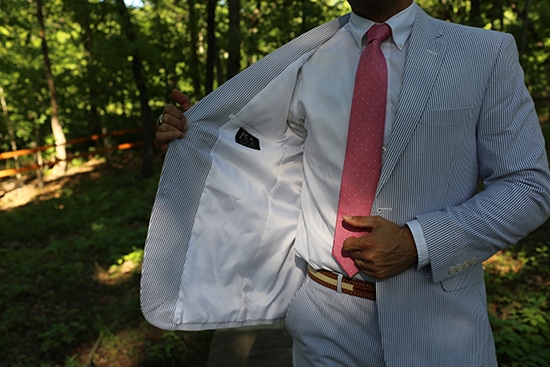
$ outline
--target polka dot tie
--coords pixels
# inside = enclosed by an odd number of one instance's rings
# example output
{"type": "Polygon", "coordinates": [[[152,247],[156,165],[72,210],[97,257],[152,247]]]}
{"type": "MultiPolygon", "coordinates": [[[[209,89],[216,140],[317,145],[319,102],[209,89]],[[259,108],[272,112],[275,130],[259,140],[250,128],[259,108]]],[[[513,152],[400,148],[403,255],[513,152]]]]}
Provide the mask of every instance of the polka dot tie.
{"type": "Polygon", "coordinates": [[[387,84],[387,67],[385,59],[379,44],[391,35],[391,29],[386,23],[372,26],[367,33],[367,45],[361,54],[357,69],[353,96],[345,157],[340,192],[334,241],[332,253],[343,270],[350,278],[359,271],[353,261],[342,249],[344,240],[352,236],[357,237],[365,235],[369,232],[355,230],[343,225],[343,215],[356,216],[369,216],[380,175],[386,108],[387,84]]]}

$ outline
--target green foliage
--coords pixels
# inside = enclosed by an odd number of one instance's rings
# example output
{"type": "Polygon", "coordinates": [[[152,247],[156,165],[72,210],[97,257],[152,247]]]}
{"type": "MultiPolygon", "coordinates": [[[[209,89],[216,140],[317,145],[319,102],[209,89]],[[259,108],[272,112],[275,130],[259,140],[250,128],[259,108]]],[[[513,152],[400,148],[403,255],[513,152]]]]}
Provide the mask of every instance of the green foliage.
{"type": "MultiPolygon", "coordinates": [[[[117,167],[74,176],[51,194],[46,193],[29,204],[0,212],[0,256],[4,260],[0,272],[0,361],[10,361],[10,366],[78,366],[86,364],[86,359],[95,342],[99,340],[98,358],[114,363],[123,355],[129,365],[154,366],[204,365],[211,336],[210,332],[197,333],[163,332],[148,325],[139,310],[139,270],[148,220],[158,177],[147,180],[138,179],[135,167],[124,164],[117,167]]],[[[499,360],[502,367],[528,366],[543,367],[550,357],[550,313],[548,285],[550,262],[550,221],[544,226],[508,250],[498,254],[486,266],[489,308],[499,360]]]]}
{"type": "Polygon", "coordinates": [[[64,367],[88,367],[87,365],[79,362],[73,357],[68,357],[65,362],[65,363],[64,367]]]}
{"type": "Polygon", "coordinates": [[[192,366],[197,365],[198,362],[192,352],[192,348],[196,348],[200,344],[209,345],[211,334],[210,332],[202,332],[194,333],[193,338],[188,334],[177,332],[166,332],[161,335],[160,339],[151,341],[144,345],[144,353],[146,357],[140,361],[139,367],[153,367],[162,366],[169,367],[192,366]]]}
{"type": "Polygon", "coordinates": [[[42,333],[38,336],[41,342],[40,349],[43,352],[47,352],[56,350],[72,344],[79,339],[79,334],[85,332],[86,325],[76,322],[62,322],[60,323],[55,323],[50,325],[48,330],[42,333]]]}
{"type": "Polygon", "coordinates": [[[519,243],[500,254],[496,255],[496,261],[492,261],[486,264],[488,296],[490,315],[500,365],[504,367],[542,367],[547,366],[550,359],[550,294],[547,283],[550,276],[550,255],[548,251],[550,244],[550,224],[549,222],[519,243]]]}
{"type": "Polygon", "coordinates": [[[108,360],[112,366],[124,357],[127,366],[148,360],[151,367],[155,361],[165,361],[167,365],[181,365],[184,360],[193,360],[193,365],[204,364],[210,333],[168,335],[147,324],[140,312],[139,299],[139,275],[148,220],[159,176],[146,180],[138,178],[136,166],[130,162],[118,162],[118,168],[105,168],[49,183],[45,187],[59,185],[57,190],[44,192],[42,196],[26,205],[0,211],[0,254],[3,264],[0,271],[0,365],[7,360],[9,367],[28,366],[75,366],[86,365],[88,356],[96,340],[100,339],[96,360],[108,360]]]}
{"type": "Polygon", "coordinates": [[[515,38],[520,54],[520,60],[524,69],[526,83],[534,99],[541,120],[548,121],[550,104],[550,74],[548,70],[550,66],[550,54],[547,49],[550,44],[550,3],[543,1],[520,0],[516,1],[494,0],[490,1],[486,0],[471,1],[467,0],[418,0],[417,3],[421,6],[431,15],[437,18],[498,31],[511,33],[515,38]],[[475,2],[478,6],[474,7],[475,2]]]}
{"type": "MultiPolygon", "coordinates": [[[[62,185],[55,193],[21,207],[0,212],[0,278],[0,361],[10,360],[12,366],[78,366],[83,360],[68,354],[104,335],[103,342],[116,348],[138,348],[133,353],[151,355],[150,366],[158,359],[167,365],[177,364],[178,355],[185,355],[193,341],[185,334],[160,334],[145,327],[139,311],[138,282],[133,269],[139,263],[156,181],[139,181],[131,171],[119,169],[99,177],[91,176],[62,185]],[[119,334],[133,328],[129,335],[119,334]]],[[[131,9],[132,20],[137,29],[137,40],[128,43],[114,0],[44,0],[46,29],[62,124],[68,139],[138,126],[140,115],[139,95],[131,68],[131,53],[136,50],[141,55],[149,106],[156,112],[171,100],[170,91],[176,86],[197,100],[203,96],[206,55],[206,10],[205,1],[143,0],[145,6],[131,9]]],[[[487,282],[496,342],[502,366],[544,366],[549,359],[548,261],[548,229],[544,229],[507,252],[522,271],[499,272],[489,267],[487,282]]],[[[19,148],[49,144],[53,141],[49,125],[51,110],[40,46],[35,1],[0,0],[0,82],[8,110],[0,118],[0,151],[12,150],[6,122],[11,120],[15,131],[15,142],[19,148]]],[[[544,1],[464,0],[417,0],[418,4],[434,17],[514,34],[528,85],[542,120],[548,120],[550,103],[550,4],[544,1]]],[[[241,1],[241,68],[246,67],[304,31],[350,10],[345,0],[307,0],[241,1]]],[[[229,30],[227,4],[218,1],[215,29],[217,36],[215,71],[218,85],[225,80],[229,30]]],[[[96,150],[95,142],[71,147],[73,153],[96,150]]],[[[550,142],[550,124],[542,125],[546,140],[550,142]]],[[[0,169],[14,166],[13,160],[1,160],[0,169]]],[[[22,165],[33,164],[33,156],[21,157],[22,165]]],[[[54,148],[44,154],[46,159],[54,155],[54,148]]],[[[200,336],[195,345],[204,345],[200,336]]],[[[84,165],[81,158],[75,165],[84,165]]]]}
{"type": "MultiPolygon", "coordinates": [[[[177,86],[196,100],[204,97],[207,49],[215,46],[206,44],[206,6],[204,1],[144,0],[144,6],[130,9],[132,20],[137,29],[135,41],[129,42],[114,0],[103,1],[93,0],[74,1],[62,0],[43,0],[47,35],[61,121],[68,139],[138,126],[141,111],[138,91],[132,70],[131,55],[136,51],[143,60],[141,65],[147,89],[148,103],[154,111],[159,111],[165,102],[171,102],[170,91],[177,86]]],[[[40,146],[51,140],[49,91],[46,83],[35,11],[35,0],[28,2],[1,0],[0,17],[5,20],[0,26],[0,79],[8,107],[7,116],[13,123],[16,133],[15,142],[19,148],[27,147],[33,142],[40,146]]],[[[548,50],[550,43],[550,7],[547,2],[533,1],[522,0],[513,2],[478,0],[479,7],[472,6],[475,2],[464,0],[417,0],[429,14],[443,19],[512,33],[517,40],[521,60],[526,72],[526,81],[536,101],[542,120],[548,119],[550,102],[550,62],[548,50]]],[[[345,0],[296,0],[252,1],[240,0],[241,68],[246,67],[291,39],[321,23],[350,10],[345,0]]],[[[218,2],[214,27],[216,32],[216,59],[213,63],[216,84],[226,81],[229,39],[228,9],[227,2],[218,2]]],[[[4,118],[0,118],[0,151],[11,150],[11,143],[4,118]]],[[[73,152],[88,149],[89,145],[69,147],[73,152]]],[[[0,161],[0,169],[13,166],[11,161],[0,161]]]]}

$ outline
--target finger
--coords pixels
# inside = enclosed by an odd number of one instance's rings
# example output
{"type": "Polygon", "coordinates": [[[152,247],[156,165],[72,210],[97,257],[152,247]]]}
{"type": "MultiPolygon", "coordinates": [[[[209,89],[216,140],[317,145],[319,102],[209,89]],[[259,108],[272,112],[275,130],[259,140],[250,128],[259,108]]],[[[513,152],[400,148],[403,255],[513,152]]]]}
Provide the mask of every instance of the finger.
{"type": "Polygon", "coordinates": [[[162,124],[158,126],[157,131],[164,132],[169,131],[173,131],[184,132],[187,130],[187,126],[185,117],[179,119],[168,113],[162,114],[162,124]]]}
{"type": "Polygon", "coordinates": [[[366,265],[364,261],[363,260],[358,258],[354,258],[353,260],[355,265],[358,269],[363,270],[365,269],[365,265],[366,265]]]}
{"type": "Polygon", "coordinates": [[[354,227],[361,228],[374,228],[380,225],[380,221],[384,219],[377,216],[353,216],[343,215],[344,222],[354,227]]]}
{"type": "Polygon", "coordinates": [[[342,250],[347,253],[348,256],[352,258],[356,258],[360,255],[359,254],[355,254],[359,252],[364,248],[362,248],[360,239],[356,237],[349,237],[343,241],[342,250]]]}
{"type": "Polygon", "coordinates": [[[175,130],[163,131],[157,131],[154,142],[156,147],[161,150],[165,151],[168,145],[168,143],[176,139],[183,138],[185,135],[185,133],[181,131],[177,130],[173,129],[175,130]]]}
{"type": "Polygon", "coordinates": [[[185,121],[179,120],[170,115],[163,115],[163,123],[158,127],[156,132],[157,134],[162,133],[168,133],[175,136],[187,131],[187,126],[185,121]]]}
{"type": "Polygon", "coordinates": [[[177,119],[184,119],[185,117],[183,113],[179,108],[172,104],[169,104],[165,105],[163,112],[164,115],[171,115],[175,117],[177,119]]]}
{"type": "Polygon", "coordinates": [[[172,90],[172,95],[174,99],[184,110],[185,111],[192,107],[192,105],[193,105],[188,96],[184,94],[180,91],[177,89],[172,90]]]}

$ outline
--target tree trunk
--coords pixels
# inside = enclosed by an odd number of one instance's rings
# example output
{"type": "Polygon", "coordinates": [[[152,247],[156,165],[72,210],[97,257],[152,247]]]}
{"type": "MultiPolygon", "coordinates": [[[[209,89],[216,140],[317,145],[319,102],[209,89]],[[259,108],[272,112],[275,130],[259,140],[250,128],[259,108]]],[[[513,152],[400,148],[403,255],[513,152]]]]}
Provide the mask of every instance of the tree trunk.
{"type": "Polygon", "coordinates": [[[524,54],[527,42],[527,37],[529,25],[530,0],[525,0],[525,7],[522,18],[522,30],[519,48],[519,52],[521,56],[524,54]]]}
{"type": "Polygon", "coordinates": [[[308,1],[310,0],[302,0],[302,19],[301,30],[301,34],[305,33],[308,29],[308,24],[307,26],[308,18],[308,1]]]}
{"type": "Polygon", "coordinates": [[[196,9],[196,0],[188,0],[189,16],[189,33],[191,44],[191,49],[189,70],[196,99],[197,98],[201,98],[204,94],[202,83],[202,77],[198,54],[199,44],[199,38],[198,25],[199,21],[196,9]]]}
{"type": "Polygon", "coordinates": [[[93,43],[94,32],[91,19],[92,7],[88,0],[85,0],[77,4],[75,3],[64,3],[75,15],[75,19],[80,26],[81,30],[81,37],[83,41],[84,52],[86,63],[86,81],[89,110],[87,124],[87,129],[91,136],[93,134],[104,135],[101,139],[95,140],[95,144],[97,148],[107,148],[105,155],[107,164],[110,164],[112,154],[110,149],[111,145],[110,137],[105,135],[108,131],[107,127],[102,124],[99,112],[100,108],[98,100],[98,96],[102,94],[97,82],[98,68],[96,65],[94,56],[93,43]]]}
{"type": "Polygon", "coordinates": [[[37,18],[39,25],[39,34],[41,41],[41,49],[44,61],[44,65],[46,74],[47,82],[50,94],[50,101],[52,113],[51,120],[51,127],[56,147],[56,157],[59,162],[56,166],[58,169],[60,174],[65,173],[67,166],[66,157],[67,159],[66,148],[66,139],[62,125],[59,119],[57,99],[57,95],[53,76],[51,66],[51,62],[49,56],[49,52],[47,43],[42,0],[36,0],[37,14],[37,18]]]}
{"type": "Polygon", "coordinates": [[[89,131],[93,134],[102,134],[102,128],[98,111],[98,105],[97,96],[101,94],[97,86],[97,69],[94,62],[93,47],[93,31],[90,16],[91,9],[88,0],[84,0],[80,5],[82,10],[79,13],[79,22],[82,28],[82,35],[85,54],[87,63],[86,72],[88,88],[88,100],[90,108],[88,116],[88,125],[89,131]]]}
{"type": "Polygon", "coordinates": [[[122,29],[132,48],[131,54],[132,58],[132,71],[136,85],[138,90],[141,109],[141,117],[143,141],[143,153],[142,176],[144,178],[152,177],[153,171],[153,144],[152,115],[149,103],[148,92],[145,80],[142,71],[142,59],[137,44],[137,35],[132,22],[130,14],[123,0],[115,0],[118,7],[122,29]]]}
{"type": "MultiPolygon", "coordinates": [[[[10,146],[12,151],[17,151],[17,146],[14,128],[13,129],[13,124],[10,118],[7,104],[4,93],[3,87],[0,84],[0,102],[5,118],[8,133],[10,140],[10,146]]],[[[22,175],[18,172],[16,175],[18,188],[23,186],[22,175]]],[[[17,170],[20,169],[19,157],[14,157],[15,167],[17,170]]]]}
{"type": "Polygon", "coordinates": [[[206,94],[210,93],[213,89],[214,79],[214,71],[217,59],[217,54],[216,37],[215,33],[216,27],[215,16],[216,12],[217,0],[206,0],[207,8],[207,52],[206,71],[205,90],[206,94]]]}
{"type": "Polygon", "coordinates": [[[483,25],[482,16],[481,18],[480,0],[471,0],[471,7],[469,21],[470,25],[478,27],[482,27],[483,25]]]}
{"type": "MultiPolygon", "coordinates": [[[[38,167],[36,170],[37,179],[39,188],[43,188],[44,186],[43,173],[43,163],[42,154],[41,150],[37,150],[35,153],[35,162],[38,167]]],[[[40,136],[40,130],[38,124],[35,124],[35,138],[34,142],[31,143],[31,148],[38,148],[39,146],[39,142],[41,141],[40,136]]]]}
{"type": "Polygon", "coordinates": [[[240,16],[240,12],[241,8],[240,4],[240,0],[228,0],[229,18],[228,46],[228,50],[227,79],[231,78],[240,71],[241,53],[240,55],[241,45],[240,16]]]}

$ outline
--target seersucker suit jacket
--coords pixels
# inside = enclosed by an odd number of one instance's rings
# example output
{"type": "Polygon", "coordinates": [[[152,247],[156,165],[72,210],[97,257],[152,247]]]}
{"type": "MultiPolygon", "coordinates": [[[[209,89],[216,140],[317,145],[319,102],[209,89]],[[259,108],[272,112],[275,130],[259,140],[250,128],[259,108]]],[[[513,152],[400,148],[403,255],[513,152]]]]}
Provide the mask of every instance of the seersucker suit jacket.
{"type": "MultiPolygon", "coordinates": [[[[514,40],[510,35],[462,26],[433,19],[418,9],[410,40],[399,104],[383,165],[373,208],[393,208],[378,214],[400,225],[417,218],[427,244],[431,264],[420,269],[412,268],[403,273],[376,283],[379,323],[387,366],[496,366],[493,339],[487,313],[482,261],[524,236],[547,220],[550,210],[550,177],[544,143],[533,104],[526,88],[514,40]]],[[[294,254],[293,246],[300,209],[303,145],[285,122],[298,72],[307,59],[349,19],[345,15],[304,34],[237,75],[186,112],[190,128],[185,139],[172,142],[167,152],[150,221],[145,249],[141,288],[142,311],[148,321],[159,328],[175,330],[198,330],[262,324],[283,320],[288,303],[304,279],[305,262],[294,254]]]]}

